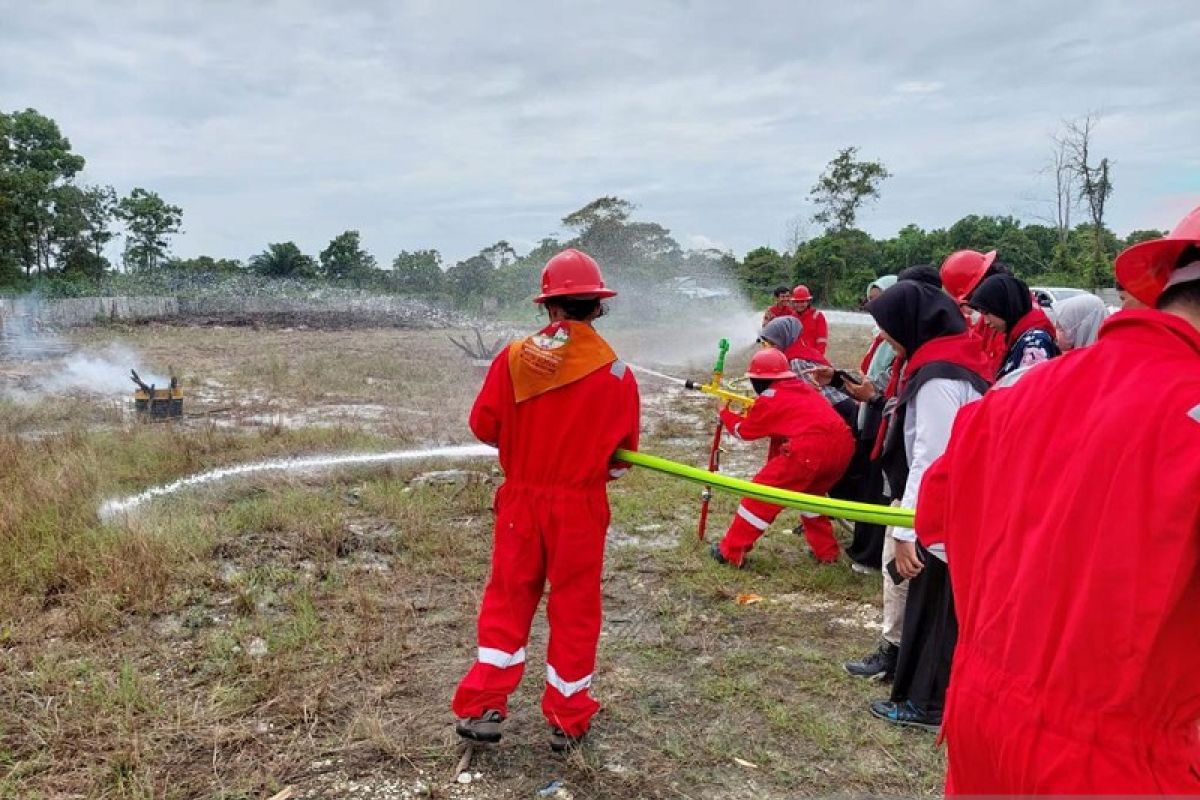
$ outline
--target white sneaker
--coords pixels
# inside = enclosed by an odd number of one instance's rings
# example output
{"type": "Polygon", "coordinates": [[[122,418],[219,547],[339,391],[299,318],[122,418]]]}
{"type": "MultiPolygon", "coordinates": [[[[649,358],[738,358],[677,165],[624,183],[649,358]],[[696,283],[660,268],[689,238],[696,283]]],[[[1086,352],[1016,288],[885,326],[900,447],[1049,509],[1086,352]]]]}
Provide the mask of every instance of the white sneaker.
{"type": "Polygon", "coordinates": [[[853,572],[869,575],[878,574],[882,571],[851,561],[851,568],[853,572]]]}

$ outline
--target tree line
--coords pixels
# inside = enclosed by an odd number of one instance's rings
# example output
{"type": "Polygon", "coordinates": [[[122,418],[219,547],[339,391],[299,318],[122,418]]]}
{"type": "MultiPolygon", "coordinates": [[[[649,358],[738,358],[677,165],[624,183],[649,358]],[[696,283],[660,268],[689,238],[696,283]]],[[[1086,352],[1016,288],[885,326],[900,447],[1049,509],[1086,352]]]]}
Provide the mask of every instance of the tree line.
{"type": "Polygon", "coordinates": [[[782,250],[758,247],[739,260],[724,251],[684,249],[661,224],[636,218],[634,204],[618,197],[601,197],[561,218],[566,236],[546,238],[523,254],[501,240],[454,264],[446,264],[436,249],[401,250],[384,268],[363,246],[358,230],[343,231],[316,255],[305,254],[294,242],[277,242],[245,260],[204,256],[177,259],[170,251],[171,239],[182,232],[183,210],[141,186],[120,197],[111,186],[80,185],[76,179],[86,163],[51,119],[28,109],[0,115],[0,288],[10,292],[39,289],[49,294],[84,294],[99,291],[110,276],[196,276],[212,281],[243,274],[345,285],[375,291],[421,295],[469,308],[491,300],[502,305],[528,302],[545,260],[565,246],[579,247],[598,259],[612,284],[637,288],[632,301],[686,287],[731,284],[755,298],[765,297],[774,286],[806,282],[825,306],[856,306],[870,280],[919,263],[938,263],[956,248],[997,249],[1018,275],[1038,284],[1093,287],[1111,284],[1111,258],[1125,245],[1163,235],[1162,231],[1137,231],[1122,240],[1103,224],[1103,208],[1112,190],[1108,159],[1094,159],[1093,118],[1071,124],[1054,139],[1055,215],[1048,223],[1025,223],[1011,216],[968,215],[947,227],[928,230],[910,224],[889,238],[874,238],[855,226],[860,209],[879,195],[882,183],[891,175],[882,163],[860,159],[856,147],[845,148],[832,160],[810,192],[811,220],[821,232],[782,250]],[[120,264],[111,263],[106,253],[118,236],[122,242],[120,264]],[[1085,221],[1071,226],[1071,211],[1085,209],[1085,221]]]}

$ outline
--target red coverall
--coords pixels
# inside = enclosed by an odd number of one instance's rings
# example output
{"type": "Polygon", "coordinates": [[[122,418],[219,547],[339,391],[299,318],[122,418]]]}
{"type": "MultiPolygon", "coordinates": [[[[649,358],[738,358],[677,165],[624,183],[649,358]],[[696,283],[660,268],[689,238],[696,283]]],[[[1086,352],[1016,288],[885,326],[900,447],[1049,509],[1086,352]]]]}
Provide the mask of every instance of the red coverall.
{"type": "Polygon", "coordinates": [[[582,378],[519,403],[515,402],[508,355],[506,350],[494,360],[470,415],[470,428],[481,441],[497,445],[505,479],[494,500],[495,522],[491,574],[484,593],[478,624],[478,658],[457,689],[451,706],[458,717],[474,717],[491,708],[507,715],[507,699],[522,679],[530,626],[548,579],[551,589],[546,608],[550,631],[542,709],[547,720],[571,736],[584,735],[599,705],[589,694],[601,624],[601,576],[606,532],[610,517],[605,483],[625,471],[610,462],[617,448],[637,449],[639,434],[639,394],[633,374],[620,360],[609,363],[582,378]]]}
{"type": "Polygon", "coordinates": [[[1179,317],[1149,310],[1121,312],[1103,325],[1098,343],[1050,362],[959,412],[947,452],[927,471],[917,506],[916,531],[925,544],[945,541],[960,629],[943,726],[948,749],[947,794],[1200,794],[1200,681],[1196,677],[1200,644],[1200,333],[1179,317]]]}
{"type": "Polygon", "coordinates": [[[777,303],[767,308],[764,314],[763,321],[763,325],[775,318],[785,316],[799,316],[789,303],[777,303]]]}
{"type": "MultiPolygon", "coordinates": [[[[731,433],[744,440],[771,438],[767,464],[752,480],[761,484],[819,495],[825,494],[843,475],[853,454],[854,442],[847,425],[820,393],[799,379],[778,380],[759,397],[744,418],[727,409],[721,411],[722,422],[731,433]]],[[[740,565],[749,551],[783,509],[779,506],[747,498],[741,501],[736,515],[720,544],[721,554],[731,563],[740,565]]],[[[820,516],[805,517],[804,530],[808,542],[819,561],[834,561],[840,551],[828,518],[820,516]]]]}
{"type": "Polygon", "coordinates": [[[828,345],[828,323],[823,313],[810,305],[806,310],[798,315],[803,327],[800,339],[824,356],[828,345]]]}

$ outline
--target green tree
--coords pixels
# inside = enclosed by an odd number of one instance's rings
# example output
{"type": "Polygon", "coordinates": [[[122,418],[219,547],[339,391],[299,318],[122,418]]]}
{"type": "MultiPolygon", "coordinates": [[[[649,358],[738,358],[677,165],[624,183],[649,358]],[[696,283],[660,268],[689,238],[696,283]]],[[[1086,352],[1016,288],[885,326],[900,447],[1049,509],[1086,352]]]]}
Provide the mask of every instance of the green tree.
{"type": "Polygon", "coordinates": [[[155,270],[169,255],[168,237],[180,233],[183,213],[181,208],[167,203],[156,193],[138,187],[116,204],[116,215],[126,223],[128,232],[124,255],[125,264],[128,269],[142,272],[155,270]]]}
{"type": "Polygon", "coordinates": [[[116,193],[110,186],[79,187],[73,184],[67,184],[55,190],[54,212],[52,237],[59,267],[64,272],[83,275],[95,279],[101,277],[110,265],[103,252],[105,247],[116,235],[111,228],[116,209],[116,193]]]}
{"type": "Polygon", "coordinates": [[[241,273],[245,267],[239,259],[215,259],[207,255],[185,259],[172,259],[164,265],[167,269],[182,273],[202,274],[226,276],[241,273]]]}
{"type": "Polygon", "coordinates": [[[888,272],[895,273],[914,265],[934,262],[933,252],[934,240],[922,229],[914,224],[909,224],[900,230],[896,236],[881,243],[881,249],[884,269],[888,272]]]}
{"type": "Polygon", "coordinates": [[[1167,235],[1168,231],[1164,231],[1149,229],[1144,230],[1136,230],[1130,233],[1124,240],[1124,246],[1127,247],[1143,242],[1161,238],[1167,235]]]}
{"type": "Polygon", "coordinates": [[[825,234],[807,242],[798,249],[796,257],[795,280],[810,286],[820,303],[830,305],[848,307],[858,305],[870,282],[883,273],[883,257],[881,245],[862,231],[853,229],[825,234]]]}
{"type": "Polygon", "coordinates": [[[70,141],[63,135],[54,121],[32,109],[0,114],[0,264],[23,269],[26,275],[51,270],[54,206],[57,192],[70,183],[85,164],[84,158],[72,152],[70,141]]]}
{"type": "Polygon", "coordinates": [[[418,294],[433,294],[442,291],[444,287],[445,275],[442,270],[440,253],[436,250],[401,251],[393,260],[391,277],[394,286],[399,292],[418,294]]]}
{"type": "Polygon", "coordinates": [[[827,232],[839,232],[854,228],[859,209],[869,200],[879,198],[879,185],[891,175],[881,162],[873,161],[857,161],[858,147],[843,148],[827,166],[808,195],[818,209],[812,216],[813,221],[823,226],[827,232]]]}
{"type": "Polygon", "coordinates": [[[615,285],[620,282],[643,284],[677,276],[681,270],[682,250],[667,229],[657,223],[633,221],[631,217],[636,208],[632,203],[616,197],[606,196],[597,199],[561,219],[564,225],[577,234],[566,246],[579,248],[595,258],[605,272],[607,281],[615,285]]]}
{"type": "Polygon", "coordinates": [[[789,259],[770,247],[760,247],[748,252],[738,267],[737,273],[742,284],[752,292],[766,294],[781,285],[790,286],[792,281],[792,266],[789,259]]]}
{"type": "Polygon", "coordinates": [[[289,242],[269,244],[267,250],[250,258],[249,263],[251,270],[260,275],[278,278],[307,278],[316,277],[318,273],[316,261],[302,252],[294,242],[289,242]]]}
{"type": "Polygon", "coordinates": [[[377,268],[376,259],[361,247],[359,231],[355,230],[348,230],[334,238],[319,255],[322,275],[330,279],[363,279],[369,277],[377,268]]]}
{"type": "Polygon", "coordinates": [[[452,266],[446,273],[446,282],[456,302],[460,305],[466,305],[471,299],[491,296],[496,271],[489,259],[480,253],[452,266]]]}

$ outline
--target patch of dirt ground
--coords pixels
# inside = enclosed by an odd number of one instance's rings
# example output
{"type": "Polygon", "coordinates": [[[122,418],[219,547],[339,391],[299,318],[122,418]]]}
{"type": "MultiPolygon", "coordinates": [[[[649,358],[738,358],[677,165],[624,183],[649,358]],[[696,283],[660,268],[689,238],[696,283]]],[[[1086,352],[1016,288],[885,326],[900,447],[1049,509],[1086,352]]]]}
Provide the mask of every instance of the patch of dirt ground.
{"type": "MultiPolygon", "coordinates": [[[[825,794],[933,794],[940,790],[942,759],[931,735],[893,729],[869,717],[865,706],[886,688],[848,678],[840,664],[874,646],[881,578],[814,564],[787,513],[756,549],[748,570],[736,571],[713,564],[696,535],[697,489],[637,470],[612,486],[613,518],[603,584],[605,611],[594,690],[603,704],[585,748],[567,757],[551,754],[539,708],[546,630],[540,611],[529,648],[530,661],[499,745],[478,748],[463,779],[448,698],[475,653],[475,613],[488,569],[494,464],[481,459],[456,470],[434,463],[250,481],[154,502],[122,526],[98,529],[131,542],[184,541],[151,600],[64,586],[0,629],[0,797],[209,798],[778,798],[825,794]]],[[[270,398],[322,405],[409,406],[431,415],[394,423],[397,441],[463,441],[465,413],[478,382],[435,331],[272,332],[253,343],[228,330],[192,329],[185,340],[138,328],[134,342],[147,358],[185,357],[200,380],[220,383],[226,401],[246,390],[251,375],[270,398]]],[[[706,460],[713,404],[661,382],[644,380],[646,450],[699,465],[706,460]]],[[[726,459],[731,470],[748,476],[762,457],[762,448],[738,444],[726,459]]],[[[713,503],[709,536],[718,537],[734,512],[735,500],[720,495],[713,503]]],[[[856,330],[846,336],[844,366],[866,337],[856,330]]]]}

